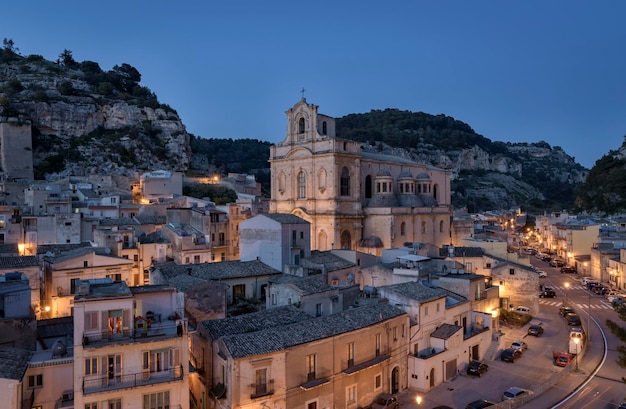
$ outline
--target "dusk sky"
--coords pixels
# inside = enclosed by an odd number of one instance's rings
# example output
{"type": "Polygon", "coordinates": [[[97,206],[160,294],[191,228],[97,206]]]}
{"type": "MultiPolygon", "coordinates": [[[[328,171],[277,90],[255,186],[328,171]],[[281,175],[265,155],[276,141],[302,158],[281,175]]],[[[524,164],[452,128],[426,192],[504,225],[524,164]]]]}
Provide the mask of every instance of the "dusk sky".
{"type": "Polygon", "coordinates": [[[286,136],[286,111],[300,99],[303,86],[307,102],[319,105],[319,112],[334,117],[389,108],[450,116],[468,124],[478,133],[494,141],[527,142],[543,141],[562,148],[588,169],[605,154],[620,147],[626,134],[626,1],[415,1],[210,1],[40,1],[22,0],[3,3],[0,37],[12,39],[22,55],[38,54],[53,61],[67,48],[76,61],[92,60],[105,71],[127,62],[142,74],[141,84],[151,89],[160,101],[176,109],[189,133],[206,138],[250,138],[277,143],[286,136]]]}

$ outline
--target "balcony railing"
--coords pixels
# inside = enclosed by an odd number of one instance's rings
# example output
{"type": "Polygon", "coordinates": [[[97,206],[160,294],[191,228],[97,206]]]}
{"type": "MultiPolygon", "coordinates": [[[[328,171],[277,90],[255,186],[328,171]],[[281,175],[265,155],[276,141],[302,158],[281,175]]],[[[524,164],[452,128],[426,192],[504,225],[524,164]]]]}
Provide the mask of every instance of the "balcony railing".
{"type": "Polygon", "coordinates": [[[250,387],[253,390],[250,396],[252,400],[253,399],[274,394],[274,380],[272,379],[265,383],[256,384],[251,384],[250,387]]]}
{"type": "Polygon", "coordinates": [[[181,380],[183,377],[183,370],[181,365],[170,368],[169,370],[160,372],[146,372],[129,374],[113,375],[107,375],[83,380],[83,394],[99,393],[104,391],[108,391],[132,388],[140,386],[152,385],[181,380]]]}
{"type": "Polygon", "coordinates": [[[134,330],[128,329],[112,333],[108,331],[103,332],[83,333],[83,347],[90,347],[100,346],[112,343],[126,343],[152,341],[156,339],[164,339],[182,336],[187,333],[187,320],[181,320],[178,324],[170,322],[160,323],[156,322],[152,323],[149,328],[135,328],[134,330]]]}

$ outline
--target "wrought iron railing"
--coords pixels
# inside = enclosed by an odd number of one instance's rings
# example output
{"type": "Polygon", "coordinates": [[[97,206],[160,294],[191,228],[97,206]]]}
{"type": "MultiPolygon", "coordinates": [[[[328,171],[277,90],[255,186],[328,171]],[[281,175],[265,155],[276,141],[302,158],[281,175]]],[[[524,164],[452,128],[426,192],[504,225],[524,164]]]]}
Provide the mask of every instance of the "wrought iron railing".
{"type": "Polygon", "coordinates": [[[181,365],[172,367],[168,370],[160,372],[144,372],[138,373],[113,375],[113,374],[83,379],[83,393],[86,394],[123,389],[125,389],[174,381],[181,380],[183,376],[183,369],[181,365]]]}

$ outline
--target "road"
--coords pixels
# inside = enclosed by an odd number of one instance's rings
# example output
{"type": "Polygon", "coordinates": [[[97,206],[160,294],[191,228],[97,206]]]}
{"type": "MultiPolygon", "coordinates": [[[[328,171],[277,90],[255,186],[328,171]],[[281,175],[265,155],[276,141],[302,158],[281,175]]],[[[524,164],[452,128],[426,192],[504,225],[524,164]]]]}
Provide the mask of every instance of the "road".
{"type": "MultiPolygon", "coordinates": [[[[547,263],[538,260],[533,262],[537,268],[547,272],[548,276],[544,281],[563,295],[563,299],[578,312],[583,322],[584,328],[589,321],[592,327],[591,338],[585,359],[597,360],[606,347],[606,356],[600,361],[600,365],[596,367],[581,365],[580,376],[586,381],[575,392],[571,397],[552,407],[563,409],[573,408],[602,409],[614,409],[626,398],[626,385],[619,379],[626,374],[626,370],[618,366],[616,362],[618,354],[616,348],[623,343],[606,327],[606,320],[609,319],[622,325],[626,325],[620,319],[608,301],[602,296],[594,294],[584,288],[576,274],[561,274],[558,269],[549,267],[547,263]]],[[[554,299],[541,299],[540,303],[543,311],[553,311],[557,313],[561,302],[554,299]]],[[[529,404],[523,407],[531,408],[536,407],[529,404]]],[[[577,373],[571,377],[578,377],[577,373]]]]}
{"type": "Polygon", "coordinates": [[[498,350],[492,357],[484,357],[484,361],[489,365],[489,371],[479,379],[462,374],[424,394],[408,390],[399,395],[402,409],[431,409],[441,405],[463,409],[467,403],[477,399],[487,399],[497,402],[501,402],[501,395],[510,385],[538,391],[538,395],[520,407],[525,409],[554,408],[615,409],[626,397],[626,386],[620,381],[620,377],[626,375],[626,371],[616,364],[617,353],[615,348],[622,343],[606,328],[606,318],[624,324],[603,296],[589,295],[576,274],[560,274],[560,269],[552,268],[545,262],[533,258],[532,263],[539,269],[548,272],[548,277],[541,280],[544,286],[554,287],[558,297],[551,299],[539,299],[539,312],[533,319],[541,321],[545,329],[544,335],[538,338],[526,335],[527,326],[522,328],[500,327],[503,333],[498,350]],[[566,349],[568,340],[569,329],[563,317],[558,316],[558,308],[566,302],[578,312],[586,329],[588,321],[591,325],[591,339],[588,343],[584,358],[578,364],[579,371],[573,370],[554,386],[548,387],[548,382],[565,370],[552,364],[552,351],[566,349]],[[523,339],[528,345],[528,350],[524,352],[523,357],[514,363],[501,362],[498,353],[516,339],[523,339]],[[421,399],[421,404],[415,403],[418,395],[421,399]],[[592,313],[587,320],[587,311],[592,313]]]}

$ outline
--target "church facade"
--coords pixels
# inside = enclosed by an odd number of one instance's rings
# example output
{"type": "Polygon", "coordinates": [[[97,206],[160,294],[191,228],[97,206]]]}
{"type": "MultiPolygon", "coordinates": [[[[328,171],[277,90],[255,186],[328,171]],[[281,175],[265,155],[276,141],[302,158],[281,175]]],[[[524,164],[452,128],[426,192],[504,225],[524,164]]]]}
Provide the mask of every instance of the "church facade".
{"type": "Polygon", "coordinates": [[[400,247],[413,242],[429,243],[439,246],[450,243],[452,213],[449,172],[429,165],[419,164],[404,158],[362,151],[361,143],[336,137],[334,118],[318,113],[318,106],[308,103],[304,97],[287,112],[287,134],[284,140],[270,148],[271,180],[270,213],[291,213],[309,221],[311,228],[311,249],[323,251],[340,248],[380,255],[382,248],[400,247]]]}

